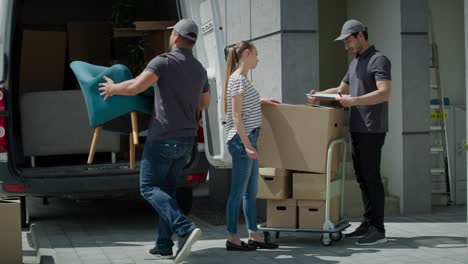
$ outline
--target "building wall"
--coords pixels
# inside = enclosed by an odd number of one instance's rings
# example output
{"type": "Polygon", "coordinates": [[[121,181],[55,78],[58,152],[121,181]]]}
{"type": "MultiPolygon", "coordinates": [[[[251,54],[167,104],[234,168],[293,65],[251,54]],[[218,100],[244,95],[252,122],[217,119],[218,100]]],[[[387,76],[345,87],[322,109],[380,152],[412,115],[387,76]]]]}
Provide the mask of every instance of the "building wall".
{"type": "Polygon", "coordinates": [[[464,32],[463,0],[440,1],[436,0],[429,0],[429,8],[432,26],[433,39],[438,46],[440,67],[440,74],[441,86],[446,97],[449,97],[452,105],[465,105],[466,102],[465,97],[466,92],[465,85],[465,56],[461,56],[464,54],[464,35],[459,33],[464,32]]]}
{"type": "Polygon", "coordinates": [[[319,1],[318,5],[319,11],[318,15],[319,23],[319,49],[320,53],[319,57],[320,75],[320,87],[311,87],[311,89],[320,90],[324,90],[338,85],[346,73],[348,66],[348,58],[342,42],[335,42],[334,40],[340,33],[342,25],[347,19],[347,0],[330,0],[326,1],[319,1]]]}
{"type": "Polygon", "coordinates": [[[391,60],[392,66],[392,88],[391,97],[389,103],[389,132],[387,135],[385,144],[383,148],[382,157],[381,174],[388,179],[390,193],[400,197],[401,204],[400,208],[403,208],[403,153],[402,124],[403,120],[402,103],[402,85],[401,30],[400,1],[371,0],[347,0],[348,13],[348,19],[356,19],[362,22],[368,27],[370,43],[374,44],[377,49],[381,51],[391,60]]]}
{"type": "Polygon", "coordinates": [[[231,46],[242,40],[252,40],[258,50],[259,65],[252,72],[252,81],[262,97],[271,97],[279,99],[286,103],[304,103],[305,99],[303,95],[311,87],[317,87],[319,78],[318,56],[317,11],[317,1],[297,0],[241,0],[239,1],[223,1],[225,6],[224,17],[226,24],[226,45],[231,46]]]}
{"type": "MultiPolygon", "coordinates": [[[[468,0],[464,0],[464,32],[465,56],[465,87],[467,87],[468,87],[468,0]]],[[[466,88],[465,89],[465,93],[466,99],[465,103],[468,110],[468,93],[466,88]]],[[[467,125],[468,123],[468,111],[466,111],[467,115],[466,114],[467,125]]],[[[467,128],[466,137],[468,140],[468,130],[467,128]]],[[[468,154],[467,156],[467,165],[468,163],[468,154]]],[[[468,202],[468,191],[467,193],[467,200],[468,202]]],[[[468,189],[468,181],[467,182],[467,191],[468,189]]],[[[468,217],[467,219],[467,224],[468,222],[468,217]]],[[[467,242],[468,240],[468,235],[467,237],[467,242]]],[[[467,207],[468,207],[468,203],[467,202],[467,207]]],[[[468,175],[467,176],[467,180],[468,179],[468,175]]],[[[468,171],[467,169],[467,175],[468,171]]]]}

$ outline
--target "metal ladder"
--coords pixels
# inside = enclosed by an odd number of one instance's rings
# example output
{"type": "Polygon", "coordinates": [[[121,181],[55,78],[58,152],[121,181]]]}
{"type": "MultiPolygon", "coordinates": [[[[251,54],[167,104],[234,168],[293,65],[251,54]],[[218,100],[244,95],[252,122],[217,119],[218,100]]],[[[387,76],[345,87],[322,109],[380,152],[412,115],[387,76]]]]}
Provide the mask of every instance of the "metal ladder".
{"type": "Polygon", "coordinates": [[[443,92],[440,83],[439,63],[437,46],[435,43],[431,43],[432,53],[432,58],[430,68],[430,77],[431,99],[437,99],[438,103],[437,105],[431,104],[431,122],[430,131],[432,140],[430,150],[432,154],[442,158],[443,168],[437,167],[433,168],[431,167],[431,176],[443,176],[445,180],[445,188],[441,189],[432,189],[432,195],[442,195],[447,197],[447,204],[448,206],[452,204],[454,200],[454,194],[452,186],[452,177],[450,163],[450,157],[448,149],[447,123],[448,113],[444,99],[443,92]],[[436,121],[435,124],[432,122],[436,121]]]}

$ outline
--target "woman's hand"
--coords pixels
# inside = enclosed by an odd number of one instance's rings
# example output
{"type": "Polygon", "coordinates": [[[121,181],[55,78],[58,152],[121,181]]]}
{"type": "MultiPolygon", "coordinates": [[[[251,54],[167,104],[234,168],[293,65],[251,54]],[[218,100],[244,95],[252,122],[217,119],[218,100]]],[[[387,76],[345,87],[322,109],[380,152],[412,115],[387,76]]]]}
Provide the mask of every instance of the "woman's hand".
{"type": "Polygon", "coordinates": [[[277,105],[282,103],[281,102],[275,99],[269,98],[262,98],[260,101],[261,105],[262,104],[277,105]]]}
{"type": "Polygon", "coordinates": [[[245,150],[249,158],[253,160],[258,160],[258,154],[256,150],[253,146],[250,145],[250,146],[245,147],[245,150]]]}
{"type": "Polygon", "coordinates": [[[104,83],[100,83],[99,86],[100,86],[99,91],[103,91],[99,94],[102,96],[104,96],[104,100],[106,100],[110,97],[114,95],[113,90],[113,86],[115,85],[114,81],[106,76],[103,77],[106,82],[104,83]]]}

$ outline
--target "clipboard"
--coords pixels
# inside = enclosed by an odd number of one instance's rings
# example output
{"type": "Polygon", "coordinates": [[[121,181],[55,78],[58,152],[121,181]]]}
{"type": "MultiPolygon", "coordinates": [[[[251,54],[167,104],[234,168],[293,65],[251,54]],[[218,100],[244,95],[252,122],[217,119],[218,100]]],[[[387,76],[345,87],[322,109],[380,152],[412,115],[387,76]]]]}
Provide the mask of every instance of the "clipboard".
{"type": "Polygon", "coordinates": [[[330,99],[335,100],[337,96],[338,97],[342,97],[341,96],[340,94],[330,94],[318,93],[310,94],[306,93],[305,95],[309,98],[326,99],[330,99]]]}

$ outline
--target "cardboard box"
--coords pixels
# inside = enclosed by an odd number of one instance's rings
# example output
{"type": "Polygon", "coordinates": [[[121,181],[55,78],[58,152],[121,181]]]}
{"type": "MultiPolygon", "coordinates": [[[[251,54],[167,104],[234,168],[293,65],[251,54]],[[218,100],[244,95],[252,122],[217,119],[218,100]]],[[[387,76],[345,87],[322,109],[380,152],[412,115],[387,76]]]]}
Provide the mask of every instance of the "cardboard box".
{"type": "MultiPolygon", "coordinates": [[[[266,105],[262,105],[262,127],[259,138],[258,147],[261,167],[275,167],[299,171],[322,173],[326,173],[326,163],[328,146],[331,141],[342,137],[343,121],[343,109],[324,107],[315,107],[303,105],[291,105],[283,104],[278,106],[266,105]]],[[[334,156],[332,170],[334,174],[336,172],[340,159],[341,147],[336,147],[334,151],[334,156]]]]}
{"type": "Polygon", "coordinates": [[[297,201],[292,199],[288,199],[286,200],[267,200],[267,227],[284,228],[297,228],[297,201]]]}
{"type": "Polygon", "coordinates": [[[145,50],[144,55],[145,61],[149,61],[155,57],[163,53],[165,53],[169,51],[169,38],[171,34],[171,30],[160,30],[156,31],[149,31],[149,33],[144,39],[144,48],[145,50]]]}
{"type": "Polygon", "coordinates": [[[258,189],[257,198],[264,199],[286,199],[291,197],[292,191],[292,179],[291,175],[289,171],[283,169],[267,168],[260,168],[258,183],[258,189]]]}
{"type": "Polygon", "coordinates": [[[64,77],[66,50],[66,32],[24,30],[23,32],[21,56],[19,87],[21,93],[37,91],[43,91],[62,90],[64,85],[64,77]]]}
{"type": "MultiPolygon", "coordinates": [[[[298,200],[299,224],[299,229],[323,229],[323,224],[325,220],[325,201],[317,200],[298,200]]],[[[338,196],[330,200],[330,221],[335,222],[339,220],[340,210],[339,203],[340,201],[338,196]]]]}
{"type": "Polygon", "coordinates": [[[70,62],[77,60],[88,62],[88,63],[106,66],[112,61],[111,50],[112,29],[110,24],[106,22],[70,22],[67,24],[68,42],[69,63],[70,62]]]}
{"type": "MultiPolygon", "coordinates": [[[[293,198],[299,200],[325,200],[326,196],[326,174],[304,173],[293,173],[293,189],[293,198]]],[[[331,195],[338,192],[333,192],[332,188],[336,186],[333,185],[340,182],[331,181],[331,195]]],[[[332,180],[336,178],[335,176],[332,180]]]]}
{"type": "Polygon", "coordinates": [[[136,21],[134,22],[135,28],[135,30],[167,30],[168,27],[171,27],[175,25],[176,23],[176,21],[172,20],[163,20],[159,21],[136,21]]]}
{"type": "Polygon", "coordinates": [[[0,263],[17,264],[22,263],[22,240],[21,227],[20,208],[20,204],[19,200],[0,200],[0,263]]]}

